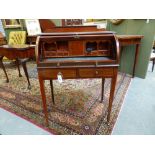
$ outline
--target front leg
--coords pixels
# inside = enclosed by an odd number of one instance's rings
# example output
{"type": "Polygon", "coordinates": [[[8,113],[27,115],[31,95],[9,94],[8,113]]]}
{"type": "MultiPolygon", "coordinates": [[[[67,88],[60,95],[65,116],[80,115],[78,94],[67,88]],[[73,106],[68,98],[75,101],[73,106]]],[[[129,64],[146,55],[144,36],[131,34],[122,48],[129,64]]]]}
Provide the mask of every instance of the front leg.
{"type": "Polygon", "coordinates": [[[40,77],[38,76],[39,79],[40,89],[42,99],[43,109],[44,114],[45,118],[45,122],[47,126],[49,126],[48,117],[47,105],[46,100],[45,88],[44,84],[44,80],[40,77]]]}
{"type": "Polygon", "coordinates": [[[112,111],[112,106],[114,95],[116,85],[117,79],[117,74],[115,74],[112,78],[111,83],[111,87],[109,101],[108,112],[107,119],[108,125],[110,121],[111,109],[112,111]]]}

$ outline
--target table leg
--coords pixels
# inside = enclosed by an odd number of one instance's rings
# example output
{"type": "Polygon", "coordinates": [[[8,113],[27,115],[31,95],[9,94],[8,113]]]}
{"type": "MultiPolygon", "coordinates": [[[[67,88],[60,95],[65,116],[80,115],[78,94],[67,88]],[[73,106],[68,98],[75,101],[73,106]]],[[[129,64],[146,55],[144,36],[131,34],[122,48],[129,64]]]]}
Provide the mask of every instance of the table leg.
{"type": "Polygon", "coordinates": [[[120,54],[119,52],[120,60],[119,61],[121,72],[124,72],[124,68],[121,60],[124,48],[124,46],[120,46],[120,54]]]}
{"type": "Polygon", "coordinates": [[[53,84],[53,80],[50,80],[51,93],[52,101],[54,105],[55,103],[54,97],[53,84]]]}
{"type": "Polygon", "coordinates": [[[112,106],[114,96],[115,88],[117,80],[117,74],[112,78],[111,83],[111,87],[109,101],[108,111],[107,120],[108,124],[110,120],[110,117],[112,106]]]}
{"type": "Polygon", "coordinates": [[[15,62],[18,69],[19,75],[19,77],[22,77],[20,70],[19,61],[17,58],[15,62]]]}
{"type": "Polygon", "coordinates": [[[48,118],[48,114],[46,100],[45,89],[44,84],[44,80],[42,78],[38,77],[39,78],[40,88],[41,95],[42,99],[43,106],[43,110],[45,117],[45,122],[48,127],[49,125],[48,118]]]}
{"type": "Polygon", "coordinates": [[[136,44],[136,49],[135,53],[134,64],[133,68],[132,77],[136,76],[135,75],[135,70],[137,62],[138,55],[140,46],[140,44],[136,44]]]}
{"type": "Polygon", "coordinates": [[[8,84],[9,80],[8,75],[7,75],[2,59],[3,61],[3,56],[0,56],[0,65],[2,68],[5,74],[6,77],[6,81],[8,84]]]}
{"type": "Polygon", "coordinates": [[[102,82],[101,95],[101,102],[103,102],[104,92],[104,88],[105,78],[102,78],[102,82]]]}
{"type": "Polygon", "coordinates": [[[22,66],[26,77],[28,82],[28,89],[31,89],[31,85],[29,79],[29,75],[28,75],[26,63],[28,60],[24,60],[22,61],[21,59],[22,66]]]}
{"type": "Polygon", "coordinates": [[[155,59],[153,59],[152,62],[152,71],[153,73],[155,63],[155,59]]]}

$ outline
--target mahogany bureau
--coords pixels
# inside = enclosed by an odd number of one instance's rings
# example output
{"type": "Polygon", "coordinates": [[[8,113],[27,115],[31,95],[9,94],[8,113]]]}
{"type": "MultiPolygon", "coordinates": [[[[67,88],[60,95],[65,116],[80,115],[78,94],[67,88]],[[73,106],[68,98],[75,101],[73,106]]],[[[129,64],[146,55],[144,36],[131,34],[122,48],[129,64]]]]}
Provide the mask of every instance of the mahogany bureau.
{"type": "Polygon", "coordinates": [[[112,105],[116,83],[119,63],[119,44],[114,32],[102,31],[97,32],[93,32],[76,32],[44,33],[37,37],[36,52],[35,50],[36,56],[37,65],[39,84],[40,82],[40,88],[43,106],[43,110],[45,115],[46,124],[48,125],[48,112],[47,108],[44,81],[46,80],[50,80],[52,99],[54,105],[55,103],[54,99],[53,86],[53,79],[61,78],[64,79],[73,79],[96,78],[102,78],[101,89],[101,101],[103,100],[104,88],[104,82],[105,78],[111,78],[111,87],[110,92],[108,109],[107,120],[109,123],[112,105]]]}

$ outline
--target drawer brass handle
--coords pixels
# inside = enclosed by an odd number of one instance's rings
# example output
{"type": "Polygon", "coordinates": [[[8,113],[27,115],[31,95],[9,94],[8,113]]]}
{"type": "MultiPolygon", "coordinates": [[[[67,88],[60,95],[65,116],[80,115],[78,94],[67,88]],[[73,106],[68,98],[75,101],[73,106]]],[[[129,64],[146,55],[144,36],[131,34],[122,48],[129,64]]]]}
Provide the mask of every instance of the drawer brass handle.
{"type": "Polygon", "coordinates": [[[96,73],[95,71],[96,75],[100,72],[96,71],[96,73]]]}
{"type": "Polygon", "coordinates": [[[59,71],[57,75],[61,75],[62,77],[62,73],[60,72],[59,71]]]}

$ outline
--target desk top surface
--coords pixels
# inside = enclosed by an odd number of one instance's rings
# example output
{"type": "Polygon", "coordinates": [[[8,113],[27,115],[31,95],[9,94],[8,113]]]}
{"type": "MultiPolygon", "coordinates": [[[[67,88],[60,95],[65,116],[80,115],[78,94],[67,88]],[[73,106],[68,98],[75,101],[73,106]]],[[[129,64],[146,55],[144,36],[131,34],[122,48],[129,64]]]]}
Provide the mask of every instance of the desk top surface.
{"type": "Polygon", "coordinates": [[[141,39],[145,36],[142,35],[116,35],[118,39],[141,39]]]}
{"type": "MultiPolygon", "coordinates": [[[[116,35],[118,39],[136,39],[137,38],[141,39],[145,36],[143,35],[116,35]]],[[[51,33],[44,33],[36,35],[31,36],[27,36],[31,38],[32,37],[36,37],[41,35],[42,36],[48,36],[52,34],[52,35],[56,34],[59,35],[63,35],[67,33],[65,32],[60,32],[58,33],[55,32],[51,33]]],[[[88,34],[93,33],[91,32],[86,32],[88,33],[84,32],[68,32],[67,31],[68,35],[78,34],[76,33],[81,34],[88,34]]],[[[102,34],[109,34],[114,33],[116,32],[106,31],[102,31],[98,32],[93,32],[95,34],[98,34],[102,32],[102,34]]]]}
{"type": "Polygon", "coordinates": [[[45,33],[38,34],[38,36],[59,36],[68,35],[66,36],[71,35],[98,35],[107,34],[105,35],[110,34],[115,34],[115,32],[109,31],[93,31],[89,32],[59,32],[45,33]]]}
{"type": "Polygon", "coordinates": [[[58,62],[65,61],[74,61],[75,62],[88,61],[92,60],[93,61],[108,60],[111,60],[111,58],[109,57],[100,56],[99,58],[98,56],[92,57],[85,56],[81,57],[65,57],[59,58],[61,57],[57,58],[47,58],[46,61],[58,62]]]}
{"type": "Polygon", "coordinates": [[[39,68],[46,67],[44,68],[53,67],[59,68],[64,67],[69,67],[69,66],[73,67],[73,68],[78,66],[81,67],[85,67],[85,66],[89,67],[110,66],[118,66],[118,65],[115,60],[114,60],[109,57],[75,57],[77,58],[73,57],[68,57],[64,58],[47,58],[40,62],[38,65],[39,68]]]}

